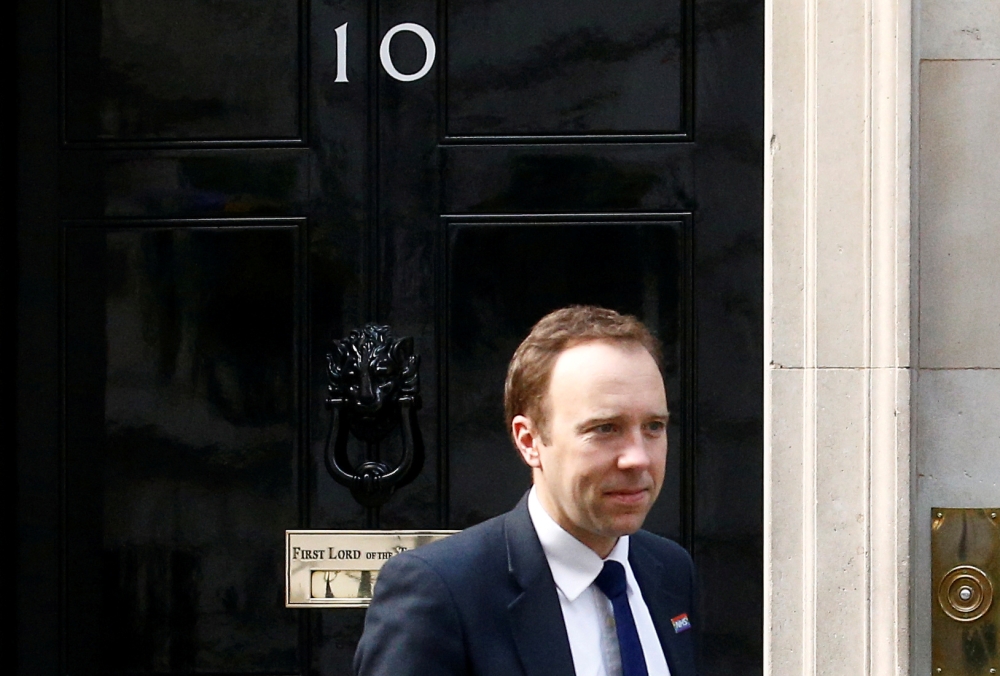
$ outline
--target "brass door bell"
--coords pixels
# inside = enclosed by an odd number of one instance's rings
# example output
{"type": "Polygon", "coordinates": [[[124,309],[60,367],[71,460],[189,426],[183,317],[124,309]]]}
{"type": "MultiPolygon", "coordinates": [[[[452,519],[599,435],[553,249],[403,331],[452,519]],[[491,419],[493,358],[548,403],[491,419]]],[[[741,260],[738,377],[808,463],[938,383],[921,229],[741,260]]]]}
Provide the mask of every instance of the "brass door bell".
{"type": "Polygon", "coordinates": [[[955,509],[937,508],[932,511],[932,573],[934,601],[932,605],[932,673],[936,675],[994,676],[1000,672],[1000,600],[996,599],[996,585],[1000,583],[1000,508],[986,509],[955,509]]]}
{"type": "Polygon", "coordinates": [[[993,586],[987,574],[976,566],[966,565],[955,567],[944,576],[938,589],[938,601],[945,614],[955,620],[963,622],[972,622],[981,618],[990,610],[993,599],[993,586]]]}

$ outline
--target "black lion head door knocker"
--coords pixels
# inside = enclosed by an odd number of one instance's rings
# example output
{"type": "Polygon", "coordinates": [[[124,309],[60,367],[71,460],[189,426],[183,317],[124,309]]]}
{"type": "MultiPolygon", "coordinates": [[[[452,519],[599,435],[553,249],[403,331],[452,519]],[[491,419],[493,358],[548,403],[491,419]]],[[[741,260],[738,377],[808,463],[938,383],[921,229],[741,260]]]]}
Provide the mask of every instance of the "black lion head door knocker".
{"type": "Polygon", "coordinates": [[[424,450],[416,415],[421,403],[419,392],[419,356],[413,354],[413,338],[394,339],[388,326],[369,324],[360,330],[353,330],[347,338],[333,342],[333,351],[327,355],[329,384],[326,405],[333,415],[325,450],[325,460],[328,471],[336,481],[349,488],[354,498],[365,507],[378,507],[385,503],[395,490],[416,478],[423,466],[424,450]],[[378,445],[398,427],[402,429],[403,455],[393,468],[383,462],[377,456],[378,445]],[[365,443],[365,460],[355,467],[347,456],[349,433],[365,443]]]}

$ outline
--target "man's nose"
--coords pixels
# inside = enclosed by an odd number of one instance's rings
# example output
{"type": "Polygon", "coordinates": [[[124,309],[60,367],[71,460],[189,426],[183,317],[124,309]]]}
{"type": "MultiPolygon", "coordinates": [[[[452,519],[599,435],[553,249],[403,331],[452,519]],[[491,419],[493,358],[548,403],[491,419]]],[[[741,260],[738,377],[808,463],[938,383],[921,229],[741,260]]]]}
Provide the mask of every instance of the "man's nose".
{"type": "Polygon", "coordinates": [[[651,463],[651,452],[641,431],[638,429],[631,431],[626,437],[625,442],[618,457],[618,467],[621,469],[646,469],[651,463]]]}

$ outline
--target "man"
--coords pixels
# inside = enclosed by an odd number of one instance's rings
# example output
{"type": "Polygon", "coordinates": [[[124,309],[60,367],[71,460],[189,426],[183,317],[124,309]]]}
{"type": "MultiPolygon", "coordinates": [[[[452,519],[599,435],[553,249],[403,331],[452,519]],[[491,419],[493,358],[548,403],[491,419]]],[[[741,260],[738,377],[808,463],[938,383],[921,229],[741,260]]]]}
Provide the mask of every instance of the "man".
{"type": "Polygon", "coordinates": [[[505,388],[506,417],[515,445],[532,472],[533,487],[512,511],[441,541],[391,558],[381,571],[354,662],[358,676],[440,675],[526,676],[692,676],[695,672],[693,568],[688,554],[676,544],[639,529],[662,486],[666,457],[668,413],[657,340],[636,319],[601,308],[576,306],[556,311],[540,320],[512,357],[505,388]]]}

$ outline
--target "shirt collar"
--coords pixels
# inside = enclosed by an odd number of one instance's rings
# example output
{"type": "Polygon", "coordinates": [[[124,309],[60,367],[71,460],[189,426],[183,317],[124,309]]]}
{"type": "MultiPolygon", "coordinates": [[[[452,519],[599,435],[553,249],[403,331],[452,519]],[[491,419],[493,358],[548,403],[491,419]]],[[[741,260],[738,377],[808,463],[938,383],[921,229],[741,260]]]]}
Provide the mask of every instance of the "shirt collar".
{"type": "MultiPolygon", "coordinates": [[[[568,600],[572,602],[591,585],[603,568],[604,562],[596,553],[565,530],[547,513],[536,494],[536,489],[532,486],[528,498],[528,510],[550,568],[555,584],[568,600]]],[[[629,536],[620,537],[606,560],[614,560],[620,562],[628,571],[629,536]]]]}

